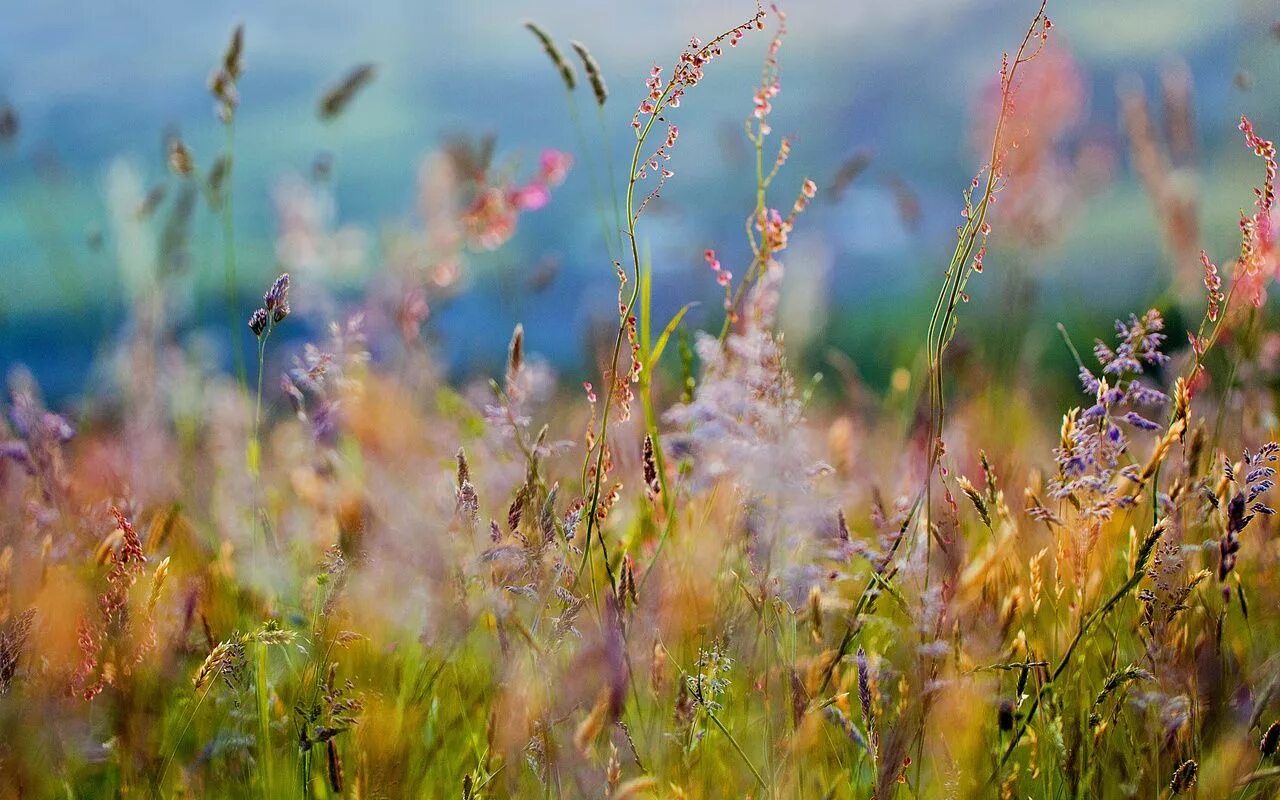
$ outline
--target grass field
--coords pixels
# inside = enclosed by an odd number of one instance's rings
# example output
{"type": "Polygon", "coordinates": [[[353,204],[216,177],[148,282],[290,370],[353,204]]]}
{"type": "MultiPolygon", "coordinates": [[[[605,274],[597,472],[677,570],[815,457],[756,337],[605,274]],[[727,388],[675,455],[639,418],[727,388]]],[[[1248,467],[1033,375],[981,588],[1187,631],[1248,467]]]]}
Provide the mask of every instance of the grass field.
{"type": "MultiPolygon", "coordinates": [[[[485,137],[459,138],[426,161],[419,179],[419,225],[370,241],[333,218],[329,161],[279,188],[278,277],[246,303],[242,273],[268,255],[236,246],[236,125],[247,39],[236,27],[208,82],[225,140],[207,153],[168,133],[162,190],[120,164],[106,176],[119,290],[130,302],[118,321],[91,286],[77,307],[112,328],[75,412],[48,409],[31,372],[10,364],[0,456],[0,797],[705,798],[1270,798],[1280,793],[1280,552],[1273,519],[1280,348],[1270,291],[1280,268],[1276,146],[1244,116],[1213,121],[1237,133],[1254,179],[1237,187],[1238,229],[1203,231],[1188,178],[1190,106],[1170,71],[1159,121],[1137,89],[1120,93],[1125,137],[1144,192],[1105,197],[1108,208],[1149,202],[1159,224],[1160,290],[1096,342],[1064,325],[1044,330],[1024,308],[1035,258],[1059,234],[1060,138],[1082,89],[1044,5],[1027,8],[1026,34],[997,55],[972,133],[981,166],[970,184],[955,187],[955,250],[931,275],[938,294],[926,326],[899,325],[891,305],[868,315],[894,366],[881,387],[829,353],[826,375],[805,371],[786,331],[804,330],[821,297],[794,293],[790,241],[824,193],[843,191],[865,166],[852,159],[830,182],[795,173],[788,156],[805,145],[771,130],[773,105],[785,103],[786,14],[770,6],[699,37],[630,86],[608,86],[589,46],[526,24],[570,98],[579,146],[516,161],[485,137]],[[563,379],[538,352],[539,330],[512,329],[506,362],[484,381],[451,381],[428,323],[467,289],[477,254],[501,252],[526,220],[554,202],[569,173],[588,175],[603,264],[618,286],[585,338],[592,368],[586,383],[563,379]],[[743,242],[708,242],[689,305],[660,315],[648,221],[690,160],[679,128],[721,60],[746,58],[764,52],[759,82],[740,112],[755,204],[740,209],[743,242]],[[615,153],[598,108],[634,102],[634,149],[615,153]],[[220,288],[198,337],[189,328],[192,283],[220,288]],[[1070,356],[1055,361],[1022,345],[1034,339],[1070,356]],[[1219,253],[1201,243],[1239,239],[1219,253]]],[[[359,65],[317,100],[321,122],[349,114],[378,69],[359,65]]],[[[501,282],[510,299],[544,291],[557,265],[540,262],[501,282]]],[[[1083,147],[1068,177],[1086,185],[1100,159],[1083,147]]],[[[1,107],[0,139],[20,136],[20,109],[1,107]]],[[[1076,301],[1083,314],[1112,302],[1102,284],[1076,301]]],[[[808,356],[842,332],[815,321],[808,356]]],[[[1104,258],[1112,221],[1097,217],[1093,248],[1104,258]]],[[[895,200],[905,219],[921,209],[902,186],[895,200]]]]}

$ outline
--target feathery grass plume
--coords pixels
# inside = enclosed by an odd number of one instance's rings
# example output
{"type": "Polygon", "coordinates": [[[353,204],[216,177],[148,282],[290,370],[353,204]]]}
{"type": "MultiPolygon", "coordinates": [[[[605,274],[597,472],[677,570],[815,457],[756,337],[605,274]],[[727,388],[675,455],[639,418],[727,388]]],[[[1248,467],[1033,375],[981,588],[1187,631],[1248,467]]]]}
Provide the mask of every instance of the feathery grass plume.
{"type": "Polygon", "coordinates": [[[148,615],[153,614],[161,593],[169,575],[169,568],[171,557],[165,557],[157,566],[154,572],[146,603],[146,608],[148,615]]]}
{"type": "Polygon", "coordinates": [[[581,60],[585,74],[591,87],[598,106],[603,107],[608,99],[608,90],[598,63],[585,44],[577,40],[573,40],[569,43],[581,60]]]}
{"type": "Polygon", "coordinates": [[[211,208],[216,209],[221,208],[225,197],[224,191],[226,182],[231,170],[232,156],[228,153],[222,153],[214,162],[209,171],[205,185],[207,199],[211,208]]]}
{"type": "Polygon", "coordinates": [[[478,495],[474,485],[471,480],[470,471],[464,450],[460,447],[456,453],[457,475],[455,514],[467,525],[469,530],[473,531],[480,521],[480,512],[478,495]]]}
{"type": "Polygon", "coordinates": [[[1155,524],[1144,538],[1137,552],[1132,573],[1135,577],[1144,574],[1148,563],[1157,543],[1167,531],[1170,523],[1167,517],[1155,524]]]}
{"type": "Polygon", "coordinates": [[[26,650],[28,641],[32,632],[37,611],[33,607],[27,609],[20,614],[7,620],[0,628],[0,697],[8,692],[26,650]]]}
{"type": "Polygon", "coordinates": [[[551,62],[558,72],[567,90],[571,92],[576,88],[576,75],[571,64],[567,61],[554,41],[544,29],[532,20],[524,22],[524,27],[528,30],[537,38],[551,62]]]}
{"type": "Polygon", "coordinates": [[[219,118],[225,124],[229,124],[233,121],[236,110],[239,104],[238,81],[242,74],[243,70],[244,24],[238,24],[233,30],[231,38],[225,51],[220,64],[211,74],[208,83],[209,89],[216,102],[216,110],[219,118]]]}
{"type": "Polygon", "coordinates": [[[1167,70],[1163,77],[1168,127],[1168,141],[1163,140],[1157,131],[1141,81],[1134,79],[1122,80],[1117,87],[1122,128],[1129,142],[1129,148],[1134,169],[1155,211],[1161,230],[1165,252],[1172,264],[1179,290],[1187,293],[1195,284],[1195,254],[1200,245],[1200,215],[1194,181],[1195,175],[1189,164],[1192,145],[1187,124],[1191,113],[1189,80],[1183,68],[1176,73],[1167,70]]]}
{"type": "Polygon", "coordinates": [[[261,644],[281,646],[290,644],[296,640],[297,636],[295,632],[286,630],[280,627],[279,622],[275,620],[269,620],[247,637],[245,641],[253,641],[261,644]]]}
{"type": "Polygon", "coordinates": [[[1196,761],[1189,759],[1182,762],[1174,771],[1170,784],[1170,789],[1173,795],[1185,794],[1195,785],[1198,775],[1198,765],[1196,761]]]}
{"type": "Polygon", "coordinates": [[[857,679],[858,697],[864,725],[867,730],[873,767],[877,764],[879,753],[879,727],[876,720],[872,700],[872,677],[867,657],[861,645],[856,652],[857,679]]]}
{"type": "Polygon", "coordinates": [[[583,755],[587,755],[600,733],[604,728],[610,713],[610,692],[605,688],[600,693],[595,704],[587,715],[575,730],[573,741],[575,748],[583,755]]]}
{"type": "Polygon", "coordinates": [[[628,553],[623,556],[618,582],[618,596],[624,610],[629,603],[632,608],[638,606],[638,591],[636,583],[634,558],[628,553]]]}
{"type": "Polygon", "coordinates": [[[225,679],[229,685],[234,685],[244,666],[245,658],[243,637],[234,637],[221,642],[214,647],[198,669],[192,681],[195,692],[199,693],[220,677],[225,679]]]}
{"type": "Polygon", "coordinates": [[[1097,727],[1101,722],[1101,715],[1098,709],[1110,696],[1130,683],[1137,681],[1155,681],[1155,676],[1149,671],[1132,665],[1124,669],[1114,672],[1109,675],[1094,701],[1089,717],[1090,725],[1097,727]]]}
{"type": "Polygon", "coordinates": [[[653,438],[651,434],[646,434],[643,441],[642,452],[643,477],[649,498],[653,500],[661,491],[661,482],[659,478],[658,469],[655,457],[653,438]]]}
{"type": "Polygon", "coordinates": [[[244,42],[244,26],[241,22],[234,28],[226,50],[224,53],[222,67],[232,80],[238,80],[242,73],[243,67],[242,61],[244,42]]]}
{"type": "Polygon", "coordinates": [[[971,481],[962,474],[957,477],[957,483],[962,491],[969,499],[978,512],[981,519],[988,528],[992,527],[991,519],[986,500],[978,491],[971,481]]]}
{"type": "Polygon", "coordinates": [[[339,116],[346,108],[354,97],[374,80],[377,74],[376,66],[370,62],[353,67],[339,82],[324,93],[318,104],[317,113],[321,120],[330,121],[339,116]]]}

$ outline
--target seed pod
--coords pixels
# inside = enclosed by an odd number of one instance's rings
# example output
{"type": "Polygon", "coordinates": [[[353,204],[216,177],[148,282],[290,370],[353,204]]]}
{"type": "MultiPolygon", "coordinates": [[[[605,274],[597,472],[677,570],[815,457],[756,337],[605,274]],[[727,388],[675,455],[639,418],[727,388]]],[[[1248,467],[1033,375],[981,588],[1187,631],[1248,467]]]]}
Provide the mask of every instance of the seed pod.
{"type": "Polygon", "coordinates": [[[576,40],[569,42],[582,62],[585,73],[590,84],[598,106],[604,106],[608,97],[608,90],[597,62],[584,44],[576,40]]]}
{"type": "Polygon", "coordinates": [[[576,86],[576,77],[572,67],[547,32],[534,22],[528,20],[524,26],[538,39],[547,55],[560,74],[562,80],[568,91],[573,91],[576,86]]]}
{"type": "Polygon", "coordinates": [[[261,337],[266,327],[268,320],[268,313],[265,309],[259,308],[253,312],[248,321],[248,325],[256,336],[261,337]]]}
{"type": "Polygon", "coordinates": [[[175,175],[185,178],[191,176],[194,172],[194,162],[191,152],[179,137],[175,136],[169,140],[168,159],[169,167],[175,175]]]}
{"type": "Polygon", "coordinates": [[[659,478],[658,469],[656,461],[654,443],[651,435],[646,434],[643,442],[642,451],[643,473],[646,488],[650,498],[656,497],[661,491],[661,482],[659,478]]]}
{"type": "Polygon", "coordinates": [[[341,795],[344,787],[344,772],[342,762],[333,738],[331,738],[326,742],[327,756],[327,769],[330,786],[335,794],[341,795]]]}
{"type": "Polygon", "coordinates": [[[1198,764],[1193,760],[1187,759],[1174,771],[1170,785],[1171,792],[1176,795],[1185,793],[1195,785],[1198,773],[1198,764]]]}
{"type": "Polygon", "coordinates": [[[1263,757],[1268,758],[1273,757],[1279,748],[1280,750],[1280,722],[1275,722],[1268,727],[1261,740],[1260,745],[1260,750],[1263,757]]]}
{"type": "Polygon", "coordinates": [[[318,115],[321,120],[328,121],[333,119],[340,115],[357,93],[374,80],[377,73],[376,67],[371,62],[357,66],[348,72],[340,82],[325,92],[320,101],[318,108],[318,115]]]}
{"type": "Polygon", "coordinates": [[[1000,702],[998,709],[998,726],[1001,731],[1007,732],[1012,731],[1015,719],[1014,712],[1014,705],[1012,700],[1005,699],[1000,702]]]}

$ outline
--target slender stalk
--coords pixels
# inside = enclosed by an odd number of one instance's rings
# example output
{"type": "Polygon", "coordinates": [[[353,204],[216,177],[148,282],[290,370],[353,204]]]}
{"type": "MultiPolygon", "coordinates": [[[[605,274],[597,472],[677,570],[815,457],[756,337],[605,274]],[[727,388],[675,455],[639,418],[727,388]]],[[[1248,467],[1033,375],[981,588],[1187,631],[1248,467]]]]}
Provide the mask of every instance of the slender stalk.
{"type": "Polygon", "coordinates": [[[243,351],[243,334],[238,320],[236,262],[234,238],[233,188],[234,154],[234,122],[229,120],[225,125],[226,136],[225,155],[227,164],[221,205],[222,217],[222,242],[225,292],[233,358],[237,378],[241,386],[248,384],[243,351]]]}
{"type": "Polygon", "coordinates": [[[262,795],[264,799],[271,799],[274,785],[273,765],[270,743],[270,727],[267,679],[267,644],[259,641],[256,646],[255,679],[256,706],[258,726],[258,755],[262,795]]]}
{"type": "Polygon", "coordinates": [[[768,789],[768,785],[760,773],[731,732],[727,729],[714,713],[708,711],[707,715],[726,738],[748,768],[756,780],[762,788],[768,789]]]}
{"type": "Polygon", "coordinates": [[[1130,577],[1097,609],[1084,619],[1058,664],[1047,680],[1039,688],[1027,713],[1006,748],[992,777],[992,781],[996,780],[1031,723],[1045,694],[1062,675],[1071,661],[1076,649],[1099,622],[1123,599],[1136,587],[1145,574],[1145,565],[1140,559],[1130,577]]]}
{"type": "MultiPolygon", "coordinates": [[[[642,268],[636,231],[640,210],[636,206],[635,197],[642,154],[655,125],[659,121],[683,74],[682,64],[677,66],[654,104],[652,112],[638,130],[629,169],[625,195],[626,231],[631,259],[632,285],[631,294],[625,303],[621,303],[619,325],[608,368],[609,385],[605,397],[595,455],[595,470],[590,491],[583,563],[591,544],[591,533],[595,530],[611,589],[616,592],[616,583],[605,544],[597,523],[610,409],[619,383],[617,372],[622,343],[626,337],[628,321],[633,314],[639,297],[642,268]]],[[[747,22],[716,37],[698,50],[698,57],[705,57],[747,22]]],[[[758,10],[752,21],[763,19],[763,10],[758,10]]],[[[588,451],[587,460],[591,459],[592,453],[588,451]]]]}

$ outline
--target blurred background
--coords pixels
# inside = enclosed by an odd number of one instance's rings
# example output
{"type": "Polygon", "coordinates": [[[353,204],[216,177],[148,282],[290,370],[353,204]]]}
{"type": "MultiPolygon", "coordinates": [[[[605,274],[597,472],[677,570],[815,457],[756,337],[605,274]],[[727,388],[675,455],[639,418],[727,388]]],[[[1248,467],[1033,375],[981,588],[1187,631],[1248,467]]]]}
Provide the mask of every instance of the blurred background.
{"type": "MultiPolygon", "coordinates": [[[[546,208],[525,214],[504,248],[466,253],[458,292],[432,304],[422,332],[458,379],[490,371],[500,360],[514,323],[524,323],[529,346],[572,376],[589,374],[589,331],[613,313],[617,285],[591,184],[607,182],[607,160],[621,176],[634,139],[630,121],[653,63],[669,68],[691,34],[708,39],[754,13],[751,0],[489,0],[483,3],[424,3],[401,0],[190,3],[46,0],[9,8],[0,31],[0,100],[11,109],[0,157],[0,364],[27,363],[55,401],[89,390],[96,361],[119,339],[137,276],[128,271],[139,217],[160,245],[182,224],[180,336],[202,343],[210,363],[229,366],[219,218],[201,202],[190,217],[171,223],[177,190],[165,164],[165,139],[177,130],[206,170],[225,143],[206,83],[236,22],[245,23],[245,65],[235,126],[234,215],[239,287],[246,316],[274,275],[290,268],[296,287],[324,284],[330,297],[353,302],[386,265],[396,232],[424,229],[420,205],[424,166],[449,141],[493,135],[495,160],[527,174],[547,148],[572,152],[577,162],[546,208]],[[582,86],[572,108],[553,68],[522,22],[533,18],[562,44],[581,39],[598,59],[612,94],[600,117],[582,86]],[[320,121],[316,103],[353,65],[376,64],[376,78],[335,121],[320,121]],[[299,250],[296,228],[324,236],[325,247],[299,250]],[[132,223],[118,209],[127,201],[138,206],[132,223]]],[[[1028,359],[1069,360],[1052,323],[1063,321],[1087,344],[1121,314],[1195,293],[1201,246],[1225,263],[1238,245],[1237,218],[1262,174],[1235,126],[1245,112],[1265,137],[1280,136],[1280,10],[1272,0],[1074,0],[1049,4],[1056,37],[1028,75],[1017,118],[1023,138],[994,222],[993,248],[963,331],[997,368],[1016,369],[1028,359]]],[[[809,370],[840,369],[876,386],[914,358],[953,241],[963,190],[986,155],[1000,52],[1015,48],[1036,8],[1030,0],[792,0],[780,59],[782,91],[774,103],[773,138],[792,137],[793,155],[776,184],[773,204],[786,209],[806,175],[821,187],[786,251],[788,342],[809,370]]],[[[705,301],[688,317],[694,325],[719,326],[721,302],[702,252],[713,247],[730,270],[749,256],[742,223],[753,206],[754,164],[743,130],[769,35],[756,34],[718,61],[672,117],[682,130],[663,197],[641,222],[642,245],[652,257],[658,325],[689,299],[705,301]]],[[[298,314],[318,320],[333,309],[309,307],[303,290],[298,314]]]]}

